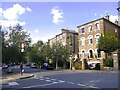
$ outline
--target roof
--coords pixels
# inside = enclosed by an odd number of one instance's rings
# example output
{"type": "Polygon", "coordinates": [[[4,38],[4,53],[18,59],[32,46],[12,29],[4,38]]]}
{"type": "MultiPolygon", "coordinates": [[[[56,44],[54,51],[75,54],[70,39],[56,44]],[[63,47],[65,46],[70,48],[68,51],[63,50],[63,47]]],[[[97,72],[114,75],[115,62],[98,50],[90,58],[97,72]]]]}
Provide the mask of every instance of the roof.
{"type": "Polygon", "coordinates": [[[91,21],[78,26],[76,27],[78,28],[87,24],[98,21],[103,19],[104,20],[108,22],[117,26],[120,27],[120,26],[117,25],[109,20],[108,20],[104,18],[98,18],[100,19],[93,20],[91,21]]]}
{"type": "Polygon", "coordinates": [[[63,29],[61,29],[63,33],[64,31],[66,32],[75,33],[73,34],[77,34],[79,33],[74,30],[68,29],[61,28],[63,29]]]}

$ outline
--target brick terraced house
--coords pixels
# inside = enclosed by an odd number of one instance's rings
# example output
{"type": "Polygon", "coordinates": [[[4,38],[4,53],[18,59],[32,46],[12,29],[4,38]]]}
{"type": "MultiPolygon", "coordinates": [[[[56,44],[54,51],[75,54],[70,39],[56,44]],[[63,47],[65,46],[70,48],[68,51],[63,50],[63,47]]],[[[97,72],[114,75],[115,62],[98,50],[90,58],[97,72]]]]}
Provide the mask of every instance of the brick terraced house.
{"type": "MultiPolygon", "coordinates": [[[[78,50],[79,57],[81,61],[84,61],[85,58],[88,62],[88,64],[93,63],[101,63],[102,66],[103,64],[103,62],[101,62],[105,57],[105,53],[103,51],[99,51],[97,47],[98,41],[98,40],[101,36],[102,34],[103,36],[108,33],[112,33],[115,34],[120,40],[120,26],[118,26],[118,21],[114,21],[116,22],[114,23],[110,21],[109,20],[109,15],[106,15],[105,18],[100,18],[96,20],[91,21],[81,25],[77,26],[78,30],[78,41],[79,45],[78,43],[79,52],[78,50]]],[[[84,65],[83,64],[85,63],[82,63],[82,69],[84,69],[84,65]]]]}

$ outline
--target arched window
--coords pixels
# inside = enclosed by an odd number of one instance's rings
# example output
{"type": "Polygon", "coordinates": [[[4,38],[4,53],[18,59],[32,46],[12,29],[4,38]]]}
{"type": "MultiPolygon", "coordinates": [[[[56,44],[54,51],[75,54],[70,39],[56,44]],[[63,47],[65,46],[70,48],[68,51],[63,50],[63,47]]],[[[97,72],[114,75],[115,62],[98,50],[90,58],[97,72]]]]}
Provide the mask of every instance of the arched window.
{"type": "Polygon", "coordinates": [[[97,57],[100,58],[101,56],[101,51],[99,50],[97,50],[97,57]]]}
{"type": "Polygon", "coordinates": [[[100,23],[95,23],[95,29],[98,30],[100,29],[99,24],[100,23]]]}
{"type": "Polygon", "coordinates": [[[92,30],[92,25],[89,25],[88,28],[88,32],[91,32],[92,30]]]}
{"type": "Polygon", "coordinates": [[[91,50],[89,50],[89,58],[93,58],[93,51],[91,50]]]}
{"type": "Polygon", "coordinates": [[[88,37],[88,43],[91,44],[93,43],[93,39],[92,41],[93,37],[94,36],[90,35],[88,37]]]}
{"type": "Polygon", "coordinates": [[[85,58],[85,51],[83,49],[82,54],[82,58],[85,58]]]}
{"type": "Polygon", "coordinates": [[[85,38],[83,36],[81,39],[81,45],[84,46],[85,46],[85,38]]]}
{"type": "Polygon", "coordinates": [[[102,34],[97,33],[95,36],[96,40],[97,45],[98,43],[98,41],[101,35],[102,34]]]}

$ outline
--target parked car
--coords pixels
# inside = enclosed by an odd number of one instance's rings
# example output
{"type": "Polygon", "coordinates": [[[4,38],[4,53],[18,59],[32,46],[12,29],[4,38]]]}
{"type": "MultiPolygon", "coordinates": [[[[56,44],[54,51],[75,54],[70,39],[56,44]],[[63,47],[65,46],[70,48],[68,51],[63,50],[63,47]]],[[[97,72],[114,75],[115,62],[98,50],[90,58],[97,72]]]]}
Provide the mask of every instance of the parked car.
{"type": "Polygon", "coordinates": [[[44,63],[41,68],[41,69],[52,70],[53,70],[53,66],[51,64],[45,63],[44,63]]]}
{"type": "Polygon", "coordinates": [[[8,68],[8,65],[7,64],[3,64],[2,67],[2,69],[4,69],[8,68]]]}
{"type": "Polygon", "coordinates": [[[92,70],[100,70],[100,63],[92,63],[88,65],[89,69],[92,70]]]}
{"type": "Polygon", "coordinates": [[[31,63],[30,66],[30,68],[38,68],[36,63],[31,63]]]}
{"type": "Polygon", "coordinates": [[[25,65],[30,67],[30,63],[26,63],[25,65]]]}

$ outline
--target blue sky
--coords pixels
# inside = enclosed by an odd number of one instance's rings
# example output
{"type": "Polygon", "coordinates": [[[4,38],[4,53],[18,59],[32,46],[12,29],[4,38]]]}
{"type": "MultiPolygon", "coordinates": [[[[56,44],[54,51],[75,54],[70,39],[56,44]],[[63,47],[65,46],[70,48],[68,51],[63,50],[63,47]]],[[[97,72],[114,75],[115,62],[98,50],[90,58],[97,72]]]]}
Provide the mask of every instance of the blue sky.
{"type": "MultiPolygon", "coordinates": [[[[61,29],[63,28],[67,28],[78,31],[77,30],[77,26],[88,22],[92,20],[100,18],[105,16],[105,15],[107,12],[110,16],[110,20],[114,22],[115,19],[117,19],[118,13],[116,8],[118,7],[118,2],[4,2],[3,1],[2,6],[0,9],[0,15],[4,15],[2,16],[2,20],[0,20],[0,23],[8,23],[7,21],[9,21],[9,25],[10,25],[10,20],[12,24],[14,22],[12,21],[20,22],[24,29],[28,30],[30,33],[33,40],[33,42],[37,42],[37,40],[42,40],[45,42],[49,39],[53,37],[57,34],[61,33],[61,29]]],[[[3,24],[5,25],[7,24],[3,24]]]]}

